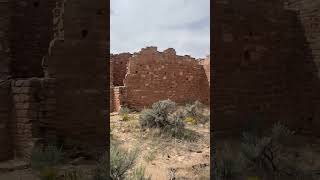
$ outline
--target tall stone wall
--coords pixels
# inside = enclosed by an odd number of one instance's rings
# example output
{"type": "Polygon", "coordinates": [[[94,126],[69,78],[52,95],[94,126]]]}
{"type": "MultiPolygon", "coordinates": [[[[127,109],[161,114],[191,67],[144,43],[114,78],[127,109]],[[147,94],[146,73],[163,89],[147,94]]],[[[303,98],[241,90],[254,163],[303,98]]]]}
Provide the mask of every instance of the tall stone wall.
{"type": "Polygon", "coordinates": [[[29,159],[30,155],[35,144],[39,142],[43,142],[43,139],[49,137],[49,131],[47,131],[47,124],[54,124],[53,118],[55,114],[55,95],[54,91],[55,79],[48,79],[30,78],[28,79],[17,79],[12,81],[11,90],[13,97],[12,101],[13,103],[12,110],[13,112],[11,122],[13,137],[12,141],[14,142],[14,153],[16,157],[29,159]]]}
{"type": "Polygon", "coordinates": [[[282,1],[275,0],[269,1],[244,1],[218,0],[213,2],[214,7],[213,12],[213,51],[214,65],[213,98],[212,103],[214,122],[214,128],[217,132],[221,131],[226,132],[239,132],[246,124],[250,120],[263,120],[259,123],[267,127],[277,121],[281,121],[286,123],[299,132],[304,133],[316,133],[316,130],[319,125],[319,120],[316,113],[319,109],[315,100],[317,97],[317,90],[319,83],[315,62],[310,58],[311,52],[303,27],[298,16],[297,12],[285,9],[282,1]]]}
{"type": "Polygon", "coordinates": [[[53,33],[52,22],[53,18],[52,11],[55,1],[56,0],[12,0],[11,12],[14,12],[10,24],[10,37],[12,61],[11,63],[12,75],[18,78],[39,77],[43,77],[43,71],[41,66],[43,57],[46,53],[48,49],[50,41],[52,38],[53,33]]]}
{"type": "Polygon", "coordinates": [[[113,71],[111,75],[109,75],[113,77],[113,85],[116,86],[123,86],[124,84],[124,80],[127,73],[127,68],[129,60],[132,55],[133,54],[127,53],[120,53],[122,54],[111,55],[111,61],[113,65],[113,71]]]}
{"type": "Polygon", "coordinates": [[[128,106],[138,109],[151,106],[155,102],[161,100],[170,99],[178,103],[186,103],[184,102],[199,100],[206,104],[209,102],[209,85],[203,68],[199,63],[199,62],[189,56],[177,56],[174,49],[168,49],[163,52],[158,52],[156,47],[147,47],[136,53],[129,59],[128,71],[124,82],[127,89],[127,97],[126,101],[128,106]]]}
{"type": "Polygon", "coordinates": [[[107,142],[107,119],[109,86],[106,74],[109,73],[108,68],[108,62],[104,61],[107,50],[107,43],[108,25],[106,19],[108,15],[107,2],[98,0],[90,1],[69,0],[65,2],[62,19],[63,21],[63,40],[52,41],[47,63],[49,75],[54,75],[56,79],[56,85],[55,89],[56,97],[56,114],[54,123],[58,138],[65,142],[68,139],[91,145],[92,149],[99,146],[104,147],[107,142]]]}

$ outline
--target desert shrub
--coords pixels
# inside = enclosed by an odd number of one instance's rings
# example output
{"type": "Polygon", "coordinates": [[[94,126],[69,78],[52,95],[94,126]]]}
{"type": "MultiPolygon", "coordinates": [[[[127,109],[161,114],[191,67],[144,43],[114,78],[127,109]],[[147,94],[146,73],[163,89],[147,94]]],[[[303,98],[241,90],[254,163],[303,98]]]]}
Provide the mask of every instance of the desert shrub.
{"type": "Polygon", "coordinates": [[[165,101],[160,101],[155,103],[152,105],[152,109],[146,109],[142,111],[139,117],[140,126],[143,128],[156,128],[160,129],[160,132],[171,137],[177,138],[180,139],[186,139],[191,140],[196,139],[197,135],[193,131],[186,129],[185,128],[184,120],[185,118],[184,114],[180,112],[175,112],[176,110],[176,105],[173,101],[167,100],[163,100],[165,101]]]}
{"type": "Polygon", "coordinates": [[[58,170],[56,168],[50,167],[44,167],[44,168],[40,170],[40,174],[39,176],[40,180],[56,180],[58,177],[58,170]]]}
{"type": "Polygon", "coordinates": [[[148,127],[149,128],[156,128],[157,126],[157,125],[154,120],[155,118],[155,114],[153,110],[151,109],[145,109],[140,113],[139,118],[139,122],[141,127],[144,128],[148,127]]]}
{"type": "Polygon", "coordinates": [[[192,117],[193,123],[191,124],[199,124],[197,123],[203,124],[207,123],[209,120],[209,116],[204,115],[201,110],[203,105],[198,101],[193,102],[195,103],[186,104],[186,105],[183,111],[184,115],[186,118],[187,121],[188,117],[190,121],[192,117]]]}
{"type": "Polygon", "coordinates": [[[106,154],[102,157],[98,163],[94,178],[96,180],[110,180],[108,179],[114,180],[121,180],[125,178],[128,172],[134,165],[138,154],[138,150],[136,149],[131,151],[127,151],[121,148],[117,145],[115,143],[111,143],[110,150],[110,164],[108,161],[108,154],[106,154]],[[110,177],[108,178],[108,174],[107,170],[109,166],[110,168],[110,177]]]}
{"type": "Polygon", "coordinates": [[[48,146],[43,149],[42,149],[38,147],[34,148],[31,155],[31,167],[36,170],[40,170],[49,167],[53,167],[61,163],[63,156],[62,147],[60,148],[55,147],[57,146],[52,145],[48,145],[48,146]]]}
{"type": "Polygon", "coordinates": [[[170,116],[170,124],[169,124],[161,129],[160,128],[161,132],[162,133],[173,138],[181,139],[186,140],[190,140],[192,141],[197,139],[199,135],[195,132],[191,130],[185,128],[183,117],[180,113],[177,113],[177,114],[170,116]]]}
{"type": "Polygon", "coordinates": [[[128,114],[132,111],[127,107],[123,106],[122,108],[121,106],[119,113],[121,115],[128,114]]]}
{"type": "Polygon", "coordinates": [[[175,110],[176,106],[176,105],[173,101],[169,100],[165,100],[154,103],[152,106],[152,109],[147,109],[142,111],[139,117],[139,121],[141,126],[143,127],[152,128],[163,128],[170,124],[171,124],[170,121],[169,115],[175,110]]]}
{"type": "Polygon", "coordinates": [[[144,166],[140,166],[134,169],[132,174],[130,180],[151,180],[151,177],[146,177],[145,172],[145,168],[144,166]]]}
{"type": "Polygon", "coordinates": [[[288,176],[297,177],[304,174],[300,167],[289,160],[290,153],[285,147],[285,143],[293,138],[294,132],[290,130],[285,126],[277,122],[272,128],[269,135],[259,136],[252,133],[244,132],[241,145],[241,157],[244,161],[245,167],[255,172],[262,173],[270,174],[275,177],[275,176],[284,175],[288,176]]]}

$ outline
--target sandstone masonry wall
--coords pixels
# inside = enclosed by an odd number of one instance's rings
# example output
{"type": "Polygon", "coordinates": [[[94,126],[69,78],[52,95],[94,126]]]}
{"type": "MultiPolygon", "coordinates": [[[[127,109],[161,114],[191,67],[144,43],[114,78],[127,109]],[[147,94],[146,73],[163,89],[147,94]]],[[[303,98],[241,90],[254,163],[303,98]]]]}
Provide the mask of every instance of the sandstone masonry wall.
{"type": "Polygon", "coordinates": [[[210,55],[208,56],[204,59],[200,61],[200,65],[202,65],[204,69],[207,79],[207,80],[209,83],[210,85],[210,55]]]}
{"type": "Polygon", "coordinates": [[[206,104],[209,102],[209,85],[204,72],[203,68],[199,63],[199,62],[189,56],[177,56],[174,49],[168,49],[163,52],[158,52],[156,47],[148,47],[141,50],[140,52],[133,54],[129,61],[128,70],[124,83],[127,89],[126,102],[129,107],[140,109],[144,107],[148,107],[160,100],[170,99],[178,103],[184,103],[188,101],[192,101],[199,100],[206,104]]]}
{"type": "Polygon", "coordinates": [[[44,134],[45,132],[49,132],[47,125],[50,124],[51,125],[55,123],[52,120],[55,114],[55,94],[53,90],[54,84],[55,83],[54,79],[46,79],[32,78],[30,79],[17,79],[12,82],[13,104],[13,116],[11,120],[13,134],[14,150],[16,157],[29,158],[33,148],[36,143],[42,140],[48,134],[44,134]]]}
{"type": "Polygon", "coordinates": [[[49,75],[53,75],[56,79],[56,85],[55,89],[56,97],[56,115],[54,120],[58,137],[63,141],[69,139],[90,145],[91,149],[95,149],[95,147],[105,147],[108,137],[106,128],[107,126],[106,116],[108,115],[108,101],[107,97],[110,92],[106,74],[109,73],[107,64],[105,57],[107,50],[107,38],[108,26],[105,18],[107,15],[107,1],[101,1],[97,0],[91,1],[84,1],[70,0],[65,3],[63,13],[63,40],[58,40],[53,43],[48,58],[47,63],[49,75]]]}
{"type": "Polygon", "coordinates": [[[120,53],[122,54],[111,55],[111,61],[113,64],[113,72],[111,75],[113,78],[113,85],[116,86],[123,86],[124,84],[124,80],[127,73],[127,68],[129,60],[132,55],[133,54],[127,53],[120,53]]]}
{"type": "Polygon", "coordinates": [[[126,101],[127,97],[127,88],[124,86],[116,86],[112,88],[111,89],[111,93],[112,91],[111,98],[111,104],[110,106],[112,107],[110,112],[119,112],[122,106],[126,106],[127,105],[126,101]]]}
{"type": "Polygon", "coordinates": [[[213,98],[212,103],[214,122],[213,120],[214,128],[217,132],[239,132],[246,124],[250,120],[262,120],[261,125],[265,127],[272,125],[275,121],[282,121],[289,125],[300,133],[310,133],[317,134],[316,130],[319,126],[319,119],[316,112],[320,111],[317,104],[313,99],[317,99],[317,88],[319,84],[319,80],[316,75],[317,69],[315,63],[310,57],[311,51],[297,12],[285,9],[282,1],[273,0],[271,1],[244,1],[218,0],[214,1],[213,18],[214,23],[213,36],[215,37],[213,43],[214,55],[213,72],[214,76],[213,87],[213,98]]]}
{"type": "Polygon", "coordinates": [[[43,71],[41,65],[43,56],[45,55],[48,49],[50,41],[52,38],[53,33],[52,22],[53,18],[51,10],[52,10],[56,0],[12,0],[11,11],[15,13],[13,13],[10,25],[10,39],[12,60],[11,64],[12,74],[15,77],[21,78],[38,77],[43,77],[43,71]]]}

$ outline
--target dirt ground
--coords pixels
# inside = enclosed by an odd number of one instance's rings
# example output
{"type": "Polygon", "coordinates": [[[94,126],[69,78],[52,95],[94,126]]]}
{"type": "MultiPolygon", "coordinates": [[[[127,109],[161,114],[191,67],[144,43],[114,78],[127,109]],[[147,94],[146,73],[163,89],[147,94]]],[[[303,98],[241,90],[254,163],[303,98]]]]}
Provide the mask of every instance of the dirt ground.
{"type": "Polygon", "coordinates": [[[193,141],[183,140],[179,140],[168,137],[159,137],[155,130],[149,131],[142,131],[139,127],[138,114],[130,114],[130,121],[121,121],[121,116],[112,113],[111,118],[112,139],[128,150],[131,150],[137,147],[139,148],[139,156],[135,166],[145,166],[146,170],[146,175],[151,176],[151,180],[162,180],[169,179],[173,177],[177,179],[192,180],[202,179],[203,180],[209,179],[210,167],[210,140],[209,127],[207,126],[193,125],[186,125],[188,129],[192,130],[200,135],[198,139],[193,141]]]}

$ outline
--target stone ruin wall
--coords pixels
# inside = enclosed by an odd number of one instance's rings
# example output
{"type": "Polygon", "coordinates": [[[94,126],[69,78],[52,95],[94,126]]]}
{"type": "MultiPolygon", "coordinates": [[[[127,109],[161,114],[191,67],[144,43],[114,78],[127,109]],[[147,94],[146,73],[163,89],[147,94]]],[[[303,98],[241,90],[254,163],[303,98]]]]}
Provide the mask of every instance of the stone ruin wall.
{"type": "Polygon", "coordinates": [[[111,103],[110,105],[112,108],[111,107],[110,112],[119,112],[122,106],[126,106],[127,104],[127,88],[124,86],[113,86],[115,87],[111,88],[111,93],[112,91],[110,102],[111,103]]]}
{"type": "MultiPolygon", "coordinates": [[[[178,103],[186,103],[184,102],[199,100],[205,104],[209,104],[209,85],[207,77],[203,67],[199,62],[189,56],[178,56],[173,48],[168,49],[163,52],[158,52],[156,47],[148,47],[143,49],[139,52],[132,55],[126,53],[126,60],[119,58],[121,63],[129,61],[128,67],[118,65],[119,69],[113,68],[113,75],[118,71],[120,72],[127,69],[127,73],[124,80],[124,87],[119,87],[120,89],[113,88],[113,100],[114,110],[118,110],[120,104],[128,106],[135,109],[140,109],[145,107],[149,107],[155,102],[166,99],[170,99],[178,103]],[[123,70],[119,70],[120,67],[123,70]]],[[[112,64],[114,65],[116,60],[112,60],[112,64]]]]}
{"type": "Polygon", "coordinates": [[[308,39],[310,32],[306,31],[297,12],[285,8],[283,2],[278,0],[266,1],[244,1],[218,0],[214,2],[213,17],[214,24],[213,35],[214,65],[213,99],[212,103],[214,122],[216,132],[238,132],[246,125],[248,121],[261,119],[260,125],[267,127],[277,121],[282,121],[300,133],[311,134],[318,134],[319,122],[319,97],[317,92],[319,87],[318,70],[316,63],[312,57],[312,45],[308,39]]]}
{"type": "Polygon", "coordinates": [[[127,69],[129,61],[129,60],[132,56],[132,54],[128,53],[120,53],[122,54],[113,55],[112,54],[110,58],[112,63],[113,68],[113,72],[111,75],[112,78],[113,76],[113,85],[116,86],[124,86],[124,80],[127,73],[127,69]]]}
{"type": "Polygon", "coordinates": [[[111,54],[110,59],[110,108],[110,112],[118,112],[120,109],[125,103],[126,95],[125,96],[126,88],[124,85],[124,80],[127,73],[129,60],[132,56],[132,54],[128,53],[122,53],[118,54],[111,54]]]}
{"type": "Polygon", "coordinates": [[[32,149],[36,143],[48,143],[44,133],[49,133],[44,131],[47,125],[53,122],[55,114],[56,103],[56,99],[54,90],[55,84],[55,79],[43,78],[29,78],[27,79],[16,79],[11,82],[11,90],[13,99],[12,120],[11,118],[12,135],[14,144],[13,147],[15,157],[29,158],[31,153],[32,149]]]}
{"type": "Polygon", "coordinates": [[[17,1],[0,1],[0,8],[0,100],[0,157],[0,161],[17,157],[28,158],[34,145],[39,142],[46,143],[79,143],[79,145],[88,145],[85,150],[96,150],[101,147],[105,148],[107,144],[107,123],[106,118],[108,111],[107,96],[109,92],[105,73],[109,72],[107,63],[103,60],[107,51],[107,34],[108,30],[106,18],[107,12],[107,2],[101,1],[80,2],[75,0],[68,0],[68,6],[65,6],[65,0],[31,1],[17,1]]]}
{"type": "Polygon", "coordinates": [[[204,69],[207,79],[207,80],[209,83],[210,86],[210,56],[209,54],[206,58],[200,61],[200,65],[202,65],[204,69]]]}
{"type": "Polygon", "coordinates": [[[10,22],[10,44],[11,54],[12,58],[10,66],[12,75],[17,78],[43,77],[43,71],[41,65],[42,59],[44,55],[48,50],[49,43],[52,38],[53,32],[53,25],[52,23],[53,15],[51,11],[53,8],[56,0],[11,0],[11,10],[12,14],[10,22]]]}
{"type": "Polygon", "coordinates": [[[109,73],[108,66],[105,60],[105,56],[108,51],[107,44],[108,25],[106,19],[108,11],[107,6],[107,1],[86,1],[68,0],[64,6],[63,27],[63,41],[56,41],[51,49],[51,53],[48,57],[48,70],[49,74],[53,74],[56,79],[55,91],[56,95],[56,115],[51,128],[55,129],[59,140],[66,143],[68,141],[76,141],[76,143],[86,144],[93,149],[97,147],[105,148],[108,141],[107,127],[108,103],[109,86],[106,74],[109,73]]]}

